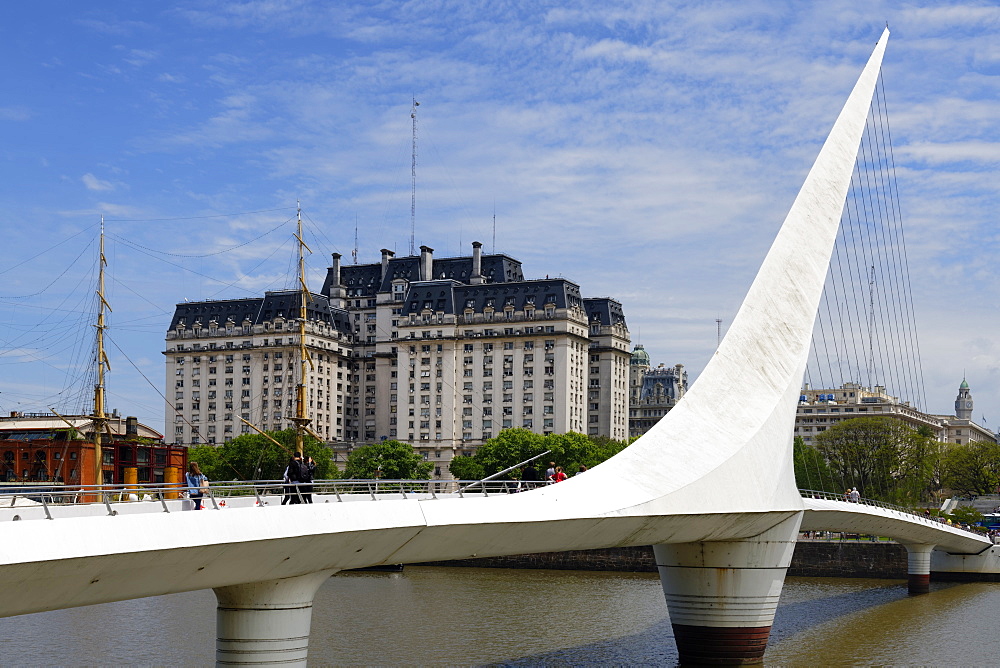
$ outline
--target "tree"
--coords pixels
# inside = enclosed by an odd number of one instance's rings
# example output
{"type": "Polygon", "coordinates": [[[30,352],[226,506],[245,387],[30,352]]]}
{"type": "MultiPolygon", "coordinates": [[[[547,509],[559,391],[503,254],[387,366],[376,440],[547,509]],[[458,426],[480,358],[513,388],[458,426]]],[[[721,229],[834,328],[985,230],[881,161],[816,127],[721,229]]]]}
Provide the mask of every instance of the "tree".
{"type": "MultiPolygon", "coordinates": [[[[570,475],[582,465],[591,468],[623,450],[631,441],[613,441],[605,437],[590,437],[577,433],[540,435],[523,428],[504,429],[495,437],[488,440],[470,457],[460,456],[453,459],[448,469],[455,477],[465,480],[477,480],[487,477],[516,465],[548,450],[550,454],[534,462],[536,466],[544,471],[549,461],[555,461],[570,475]]],[[[510,477],[517,478],[520,472],[511,470],[510,477]]]]}
{"type": "MultiPolygon", "coordinates": [[[[244,434],[220,446],[212,445],[200,445],[189,448],[189,461],[197,461],[201,469],[210,480],[280,480],[295,448],[295,429],[275,432],[268,432],[269,436],[285,447],[278,446],[261,434],[244,434]]],[[[327,479],[338,475],[332,460],[332,451],[325,444],[306,434],[303,440],[304,455],[313,458],[316,463],[315,479],[327,479]]]]}
{"type": "Polygon", "coordinates": [[[547,449],[546,437],[523,428],[504,429],[495,437],[487,440],[483,445],[478,448],[473,458],[482,468],[483,477],[487,477],[517,464],[543,452],[547,449]]]}
{"type": "Polygon", "coordinates": [[[944,456],[943,471],[943,480],[944,486],[961,495],[975,495],[995,493],[1000,482],[1000,445],[989,442],[974,442],[964,445],[952,445],[944,456]]]}
{"type": "Polygon", "coordinates": [[[352,451],[348,457],[345,473],[345,477],[359,479],[429,479],[434,466],[425,460],[409,445],[393,439],[361,446],[352,451]]]}
{"type": "Polygon", "coordinates": [[[899,481],[913,468],[907,462],[915,431],[899,420],[885,417],[865,417],[846,420],[831,426],[816,437],[816,448],[827,462],[835,482],[842,486],[860,488],[864,496],[897,500],[900,489],[899,481]]]}
{"type": "Polygon", "coordinates": [[[827,461],[816,448],[806,444],[801,437],[795,436],[793,447],[793,459],[796,484],[799,489],[804,489],[829,492],[842,492],[844,485],[835,481],[827,461]]]}
{"type": "Polygon", "coordinates": [[[971,506],[966,505],[957,507],[952,511],[951,518],[955,521],[964,524],[974,525],[980,522],[984,519],[984,515],[971,506]]]}

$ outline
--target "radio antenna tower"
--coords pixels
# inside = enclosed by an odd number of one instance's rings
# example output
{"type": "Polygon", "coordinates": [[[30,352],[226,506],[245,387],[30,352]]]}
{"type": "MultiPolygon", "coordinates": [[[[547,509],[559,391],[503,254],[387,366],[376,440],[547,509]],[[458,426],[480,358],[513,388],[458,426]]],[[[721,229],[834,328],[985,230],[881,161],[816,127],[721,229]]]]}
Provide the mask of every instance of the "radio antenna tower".
{"type": "Polygon", "coordinates": [[[411,109],[412,133],[411,174],[411,227],[410,246],[409,253],[411,256],[415,255],[415,213],[416,191],[416,170],[417,148],[417,116],[416,111],[420,103],[413,98],[411,109]]]}
{"type": "Polygon", "coordinates": [[[352,252],[353,263],[356,265],[358,262],[358,224],[357,213],[354,234],[354,246],[352,252]]]}
{"type": "Polygon", "coordinates": [[[721,317],[716,319],[717,329],[717,347],[721,345],[721,325],[722,321],[721,317]]]}

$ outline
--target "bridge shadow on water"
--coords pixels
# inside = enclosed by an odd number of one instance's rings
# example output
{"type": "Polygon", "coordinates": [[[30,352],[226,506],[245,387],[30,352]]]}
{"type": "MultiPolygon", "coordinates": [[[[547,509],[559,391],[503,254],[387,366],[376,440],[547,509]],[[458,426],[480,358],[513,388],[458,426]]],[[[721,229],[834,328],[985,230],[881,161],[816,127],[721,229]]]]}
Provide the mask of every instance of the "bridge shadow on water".
{"type": "MultiPolygon", "coordinates": [[[[776,615],[768,646],[794,639],[796,635],[825,624],[908,598],[905,580],[858,580],[796,577],[788,579],[776,615]]],[[[651,666],[680,665],[669,619],[664,618],[642,632],[622,637],[487,665],[508,667],[539,666],[603,666],[612,665],[651,666]]],[[[934,583],[932,592],[953,587],[958,583],[934,583]]]]}

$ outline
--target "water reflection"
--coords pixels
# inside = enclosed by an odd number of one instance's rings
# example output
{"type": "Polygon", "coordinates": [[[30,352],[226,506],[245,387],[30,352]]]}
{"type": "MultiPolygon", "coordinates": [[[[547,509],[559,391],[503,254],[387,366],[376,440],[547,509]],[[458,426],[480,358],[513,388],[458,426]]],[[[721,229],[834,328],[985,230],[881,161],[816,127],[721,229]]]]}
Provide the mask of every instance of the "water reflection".
{"type": "MultiPolygon", "coordinates": [[[[417,567],[410,566],[402,573],[344,573],[333,578],[317,593],[309,655],[311,665],[495,665],[518,666],[675,665],[677,658],[662,593],[655,574],[417,567]]],[[[1000,652],[991,620],[1000,602],[1000,584],[933,585],[930,596],[908,597],[902,581],[811,578],[788,578],[765,661],[769,665],[796,666],[878,664],[935,664],[996,665],[1000,652]]],[[[210,592],[196,592],[0,620],[0,666],[167,665],[205,665],[214,662],[214,595],[210,592]]]]}

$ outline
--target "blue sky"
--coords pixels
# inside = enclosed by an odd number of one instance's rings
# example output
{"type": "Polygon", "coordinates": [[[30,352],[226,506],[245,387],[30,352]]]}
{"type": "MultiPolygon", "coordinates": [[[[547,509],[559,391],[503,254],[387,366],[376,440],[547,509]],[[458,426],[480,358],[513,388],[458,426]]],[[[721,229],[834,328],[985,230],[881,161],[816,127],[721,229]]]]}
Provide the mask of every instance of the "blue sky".
{"type": "Polygon", "coordinates": [[[997,165],[1000,160],[1000,8],[984,3],[792,2],[424,2],[341,3],[265,0],[257,2],[7,2],[0,10],[0,170],[0,203],[6,252],[0,260],[0,410],[75,409],[88,390],[82,367],[89,353],[96,232],[101,213],[107,217],[111,326],[109,404],[159,428],[163,403],[141,374],[163,389],[163,334],[177,301],[244,296],[290,285],[294,205],[301,199],[311,244],[310,281],[317,288],[331,252],[351,253],[357,221],[360,262],[375,261],[382,246],[407,252],[410,228],[410,99],[420,100],[416,240],[442,256],[466,254],[476,239],[494,249],[523,260],[526,276],[563,275],[581,284],[585,296],[613,296],[623,303],[634,341],[643,342],[655,362],[684,363],[696,376],[716,346],[716,317],[729,323],[833,120],[887,21],[892,29],[884,72],[929,409],[947,414],[964,373],[989,427],[1000,424],[1000,368],[996,338],[997,165]]]}

